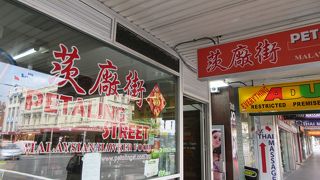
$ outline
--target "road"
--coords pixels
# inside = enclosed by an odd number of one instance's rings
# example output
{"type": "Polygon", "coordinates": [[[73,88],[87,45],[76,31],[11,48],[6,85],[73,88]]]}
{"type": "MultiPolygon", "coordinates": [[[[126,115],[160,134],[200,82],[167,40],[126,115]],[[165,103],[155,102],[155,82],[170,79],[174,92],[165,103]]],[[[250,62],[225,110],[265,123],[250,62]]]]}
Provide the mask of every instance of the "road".
{"type": "MultiPolygon", "coordinates": [[[[21,156],[20,160],[12,160],[0,161],[0,169],[10,170],[16,172],[4,172],[3,180],[19,180],[32,179],[37,180],[38,178],[27,177],[26,175],[31,175],[49,178],[52,179],[58,179],[65,180],[67,176],[66,168],[69,161],[72,156],[71,154],[48,154],[44,155],[25,155],[21,156]]],[[[142,159],[136,160],[128,159],[130,160],[117,160],[111,161],[103,156],[101,164],[101,179],[111,179],[128,178],[134,176],[134,179],[145,179],[144,175],[144,164],[142,159]]],[[[110,155],[109,153],[108,158],[113,157],[120,156],[116,154],[110,155]]],[[[2,175],[0,172],[0,180],[2,175]]]]}
{"type": "MultiPolygon", "coordinates": [[[[73,156],[69,155],[35,155],[33,156],[22,156],[20,160],[12,160],[2,161],[0,164],[0,169],[12,170],[15,171],[45,177],[55,179],[66,179],[67,175],[66,167],[70,158],[73,156]]],[[[13,174],[11,173],[4,173],[4,179],[9,179],[8,177],[12,178],[13,174]]],[[[17,175],[13,177],[16,179],[20,179],[21,178],[17,175]]]]}

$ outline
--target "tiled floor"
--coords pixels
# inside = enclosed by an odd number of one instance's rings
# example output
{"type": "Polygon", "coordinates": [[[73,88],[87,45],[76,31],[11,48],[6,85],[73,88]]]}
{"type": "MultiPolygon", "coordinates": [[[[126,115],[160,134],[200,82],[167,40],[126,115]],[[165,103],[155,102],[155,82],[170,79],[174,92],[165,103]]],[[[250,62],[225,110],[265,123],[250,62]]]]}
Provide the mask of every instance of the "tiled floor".
{"type": "Polygon", "coordinates": [[[320,152],[315,152],[309,159],[302,164],[300,168],[284,179],[288,180],[320,180],[320,152]]]}

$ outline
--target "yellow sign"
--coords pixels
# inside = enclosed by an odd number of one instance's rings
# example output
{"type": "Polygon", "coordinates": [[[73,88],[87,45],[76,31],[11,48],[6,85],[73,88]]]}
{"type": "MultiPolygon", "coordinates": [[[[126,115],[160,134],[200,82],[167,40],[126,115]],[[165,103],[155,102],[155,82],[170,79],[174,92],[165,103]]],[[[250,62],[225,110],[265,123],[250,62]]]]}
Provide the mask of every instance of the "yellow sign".
{"type": "Polygon", "coordinates": [[[311,82],[302,82],[298,83],[282,84],[267,86],[261,86],[247,87],[239,88],[239,98],[240,112],[245,113],[250,113],[273,112],[293,111],[310,110],[320,110],[320,81],[313,81],[311,82]]]}

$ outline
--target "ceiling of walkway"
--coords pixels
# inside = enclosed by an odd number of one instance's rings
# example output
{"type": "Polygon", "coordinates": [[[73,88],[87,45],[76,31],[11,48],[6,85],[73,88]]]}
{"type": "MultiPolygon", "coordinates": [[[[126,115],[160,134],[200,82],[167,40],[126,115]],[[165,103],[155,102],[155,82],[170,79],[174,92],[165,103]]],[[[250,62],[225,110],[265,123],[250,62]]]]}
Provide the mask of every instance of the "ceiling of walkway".
{"type": "MultiPolygon", "coordinates": [[[[220,43],[242,39],[284,30],[305,25],[319,22],[320,18],[320,0],[235,0],[98,0],[106,6],[122,16],[132,23],[146,31],[172,48],[177,44],[188,41],[205,37],[210,37],[217,41],[216,37],[221,36],[220,43]]],[[[212,42],[208,40],[203,40],[192,43],[184,44],[177,47],[178,51],[188,63],[197,69],[197,57],[196,50],[201,47],[206,47],[212,45],[212,42]]],[[[284,74],[283,77],[287,77],[288,73],[292,77],[318,74],[318,68],[308,67],[308,74],[293,71],[284,74]]],[[[283,76],[279,75],[280,79],[283,76]]]]}

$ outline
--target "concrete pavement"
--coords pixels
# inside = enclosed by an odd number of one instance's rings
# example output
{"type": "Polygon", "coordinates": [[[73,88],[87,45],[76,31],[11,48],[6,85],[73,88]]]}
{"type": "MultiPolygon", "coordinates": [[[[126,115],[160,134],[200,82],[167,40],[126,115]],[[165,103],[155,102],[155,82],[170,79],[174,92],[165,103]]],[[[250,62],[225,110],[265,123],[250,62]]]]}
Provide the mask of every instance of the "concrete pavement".
{"type": "Polygon", "coordinates": [[[320,178],[320,152],[314,152],[312,156],[303,163],[300,168],[292,173],[287,177],[284,179],[289,180],[319,180],[320,178]]]}

